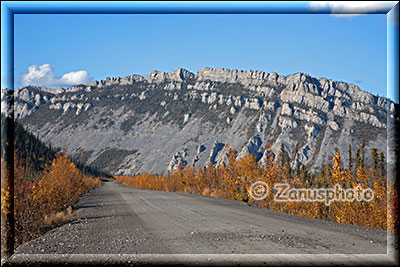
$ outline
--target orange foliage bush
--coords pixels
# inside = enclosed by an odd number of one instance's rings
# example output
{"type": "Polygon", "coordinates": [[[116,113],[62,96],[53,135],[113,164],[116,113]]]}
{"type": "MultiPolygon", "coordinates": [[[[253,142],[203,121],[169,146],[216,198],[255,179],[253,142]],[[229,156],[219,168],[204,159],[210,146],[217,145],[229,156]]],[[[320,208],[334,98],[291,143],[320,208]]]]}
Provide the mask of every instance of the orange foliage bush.
{"type": "Polygon", "coordinates": [[[361,166],[357,168],[353,176],[349,170],[343,168],[338,150],[333,159],[333,165],[311,181],[307,181],[299,177],[291,177],[287,169],[287,165],[281,166],[279,159],[275,159],[272,153],[265,163],[260,165],[251,154],[236,160],[234,149],[227,149],[225,152],[229,162],[224,166],[215,167],[211,164],[197,170],[191,167],[175,170],[167,176],[163,175],[154,175],[146,173],[132,177],[126,176],[119,176],[115,180],[127,186],[151,190],[159,190],[207,195],[213,197],[230,199],[248,202],[259,207],[296,215],[369,227],[394,231],[397,220],[396,210],[398,205],[395,187],[387,185],[386,178],[375,170],[361,166]],[[343,189],[353,188],[355,191],[359,185],[364,189],[371,188],[375,195],[373,201],[334,201],[329,206],[322,202],[293,201],[285,202],[276,202],[271,193],[263,200],[255,200],[249,196],[249,188],[255,181],[262,181],[268,184],[271,192],[275,183],[287,183],[292,188],[333,188],[336,183],[343,189]],[[387,202],[388,195],[392,201],[388,211],[387,202]]]}
{"type": "Polygon", "coordinates": [[[60,222],[60,214],[76,203],[81,195],[100,184],[100,180],[90,177],[84,176],[68,158],[66,154],[58,153],[56,158],[47,169],[42,176],[35,179],[27,179],[25,174],[24,163],[18,157],[14,156],[14,194],[15,236],[16,240],[15,244],[18,245],[37,237],[50,228],[52,222],[49,218],[57,218],[60,222]]]}
{"type": "Polygon", "coordinates": [[[94,178],[84,176],[77,168],[74,163],[69,160],[67,154],[58,153],[50,168],[45,173],[41,179],[33,186],[33,199],[38,202],[43,213],[48,214],[63,210],[76,203],[82,194],[99,185],[100,181],[94,178]]]}

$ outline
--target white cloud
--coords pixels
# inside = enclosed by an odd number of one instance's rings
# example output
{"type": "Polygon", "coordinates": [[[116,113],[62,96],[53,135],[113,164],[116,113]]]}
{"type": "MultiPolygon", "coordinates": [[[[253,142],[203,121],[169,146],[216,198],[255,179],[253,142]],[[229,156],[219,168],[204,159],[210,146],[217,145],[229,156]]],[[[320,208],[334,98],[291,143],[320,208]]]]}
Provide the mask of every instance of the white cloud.
{"type": "Polygon", "coordinates": [[[72,85],[73,84],[86,83],[88,80],[88,75],[87,71],[79,70],[81,71],[74,72],[70,72],[63,75],[60,80],[64,84],[72,85]]]}
{"type": "Polygon", "coordinates": [[[328,8],[330,9],[333,16],[340,17],[345,17],[350,18],[356,16],[362,15],[379,11],[384,11],[388,12],[392,8],[399,2],[397,1],[310,1],[309,5],[311,9],[316,10],[320,10],[328,8]]]}
{"type": "Polygon", "coordinates": [[[50,64],[44,64],[40,66],[33,65],[28,68],[28,73],[22,75],[21,84],[26,86],[26,85],[49,86],[66,86],[78,84],[82,84],[87,83],[89,79],[87,71],[82,70],[74,72],[70,72],[65,74],[60,78],[55,77],[53,70],[50,64]]]}

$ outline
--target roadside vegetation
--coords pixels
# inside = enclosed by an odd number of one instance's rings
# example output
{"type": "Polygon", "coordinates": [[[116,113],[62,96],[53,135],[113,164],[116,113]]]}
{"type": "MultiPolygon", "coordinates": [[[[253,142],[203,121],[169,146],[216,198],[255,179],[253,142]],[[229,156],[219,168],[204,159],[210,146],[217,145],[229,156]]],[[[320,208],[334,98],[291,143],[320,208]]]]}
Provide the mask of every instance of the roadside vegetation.
{"type": "Polygon", "coordinates": [[[131,177],[127,176],[116,176],[116,181],[130,187],[154,190],[200,194],[217,198],[223,198],[247,202],[258,207],[283,212],[290,214],[368,227],[393,231],[397,230],[397,212],[398,203],[395,184],[388,184],[385,172],[385,161],[383,153],[378,153],[377,149],[372,149],[371,154],[372,161],[371,166],[366,166],[364,162],[364,144],[356,150],[356,157],[352,156],[352,149],[349,145],[349,160],[346,164],[342,162],[340,153],[337,151],[330,164],[326,165],[320,172],[315,174],[308,171],[306,167],[298,164],[293,171],[290,166],[290,160],[282,145],[280,153],[276,158],[272,152],[267,161],[260,165],[251,154],[236,160],[237,152],[232,148],[224,149],[228,159],[226,164],[217,167],[211,164],[198,170],[189,166],[182,166],[168,175],[154,175],[145,173],[131,177]],[[328,205],[324,202],[291,201],[287,202],[274,202],[273,185],[278,183],[286,183],[292,188],[333,188],[336,183],[343,189],[353,188],[355,191],[359,185],[364,189],[371,188],[374,193],[373,201],[335,201],[328,205]],[[270,192],[265,199],[259,200],[252,198],[249,191],[252,184],[257,181],[268,183],[270,192]]]}
{"type": "MultiPolygon", "coordinates": [[[[27,131],[20,125],[16,121],[14,129],[14,209],[15,235],[15,247],[41,235],[45,232],[65,222],[73,214],[72,207],[79,199],[81,195],[100,185],[100,180],[94,176],[104,175],[102,172],[70,159],[65,151],[61,152],[45,145],[35,136],[27,131]]],[[[10,212],[9,207],[5,206],[6,200],[9,196],[8,191],[2,185],[1,192],[1,209],[2,215],[10,212]]],[[[1,158],[1,171],[2,181],[4,175],[3,162],[4,158],[1,158]]],[[[2,149],[5,142],[5,135],[2,128],[2,149]]],[[[4,118],[3,113],[1,117],[3,123],[4,118]]]]}
{"type": "Polygon", "coordinates": [[[95,187],[100,185],[100,180],[83,174],[69,158],[65,153],[58,152],[50,165],[46,167],[43,173],[35,178],[27,181],[25,176],[24,163],[15,156],[14,181],[14,201],[15,209],[14,213],[15,219],[15,244],[19,245],[39,236],[50,229],[63,223],[72,216],[72,206],[78,201],[80,196],[89,191],[95,187]]]}

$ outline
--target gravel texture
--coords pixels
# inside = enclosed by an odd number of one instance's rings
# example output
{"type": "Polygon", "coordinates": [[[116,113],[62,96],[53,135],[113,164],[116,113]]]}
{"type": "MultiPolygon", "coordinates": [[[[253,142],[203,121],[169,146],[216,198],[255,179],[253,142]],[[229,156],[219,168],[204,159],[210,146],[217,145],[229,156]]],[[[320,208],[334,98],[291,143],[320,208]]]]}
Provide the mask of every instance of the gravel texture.
{"type": "MultiPolygon", "coordinates": [[[[18,247],[15,254],[7,262],[20,263],[34,259],[38,261],[54,260],[83,262],[87,260],[102,261],[113,258],[128,263],[137,264],[141,262],[163,263],[185,259],[189,262],[197,257],[200,262],[227,259],[240,259],[254,260],[261,255],[242,255],[246,254],[264,254],[270,261],[276,258],[276,254],[284,254],[282,258],[301,257],[305,259],[317,259],[314,254],[332,254],[323,257],[334,257],[345,260],[352,254],[371,254],[358,259],[365,260],[377,256],[372,254],[381,254],[383,260],[388,260],[388,232],[378,230],[290,215],[252,207],[245,203],[189,194],[144,190],[132,188],[113,182],[104,182],[101,186],[83,196],[75,207],[76,216],[62,226],[46,233],[41,237],[18,247]]],[[[256,261],[258,264],[269,261],[256,261]]]]}

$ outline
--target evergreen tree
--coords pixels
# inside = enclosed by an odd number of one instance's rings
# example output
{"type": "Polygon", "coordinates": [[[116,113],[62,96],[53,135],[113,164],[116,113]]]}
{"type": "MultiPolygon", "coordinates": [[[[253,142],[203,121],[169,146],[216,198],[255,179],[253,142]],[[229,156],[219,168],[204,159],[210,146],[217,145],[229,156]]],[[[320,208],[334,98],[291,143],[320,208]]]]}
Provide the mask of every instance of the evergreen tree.
{"type": "Polygon", "coordinates": [[[384,153],[382,152],[380,152],[379,163],[380,167],[379,165],[379,168],[381,172],[382,176],[385,176],[386,172],[385,174],[385,160],[384,153]]]}
{"type": "Polygon", "coordinates": [[[309,174],[307,169],[305,165],[303,164],[302,163],[301,170],[301,177],[302,181],[307,182],[308,182],[309,178],[309,174]]]}
{"type": "MultiPolygon", "coordinates": [[[[17,159],[18,158],[24,173],[24,178],[26,181],[30,181],[34,179],[44,171],[46,167],[50,165],[55,158],[57,153],[61,149],[53,149],[48,145],[44,143],[36,136],[28,131],[21,125],[17,122],[14,123],[14,147],[17,159]]],[[[86,166],[83,162],[76,161],[74,161],[76,165],[84,174],[96,176],[104,176],[111,177],[110,175],[104,172],[100,171],[93,167],[86,166]]],[[[1,113],[1,122],[5,121],[5,116],[1,113]]]]}
{"type": "Polygon", "coordinates": [[[313,184],[315,181],[315,175],[313,172],[309,177],[310,180],[313,184]]]}
{"type": "Polygon", "coordinates": [[[348,169],[351,173],[352,171],[352,149],[351,144],[349,144],[348,155],[348,169]]]}
{"type": "Polygon", "coordinates": [[[361,155],[361,150],[359,147],[356,151],[356,169],[360,168],[362,165],[362,159],[360,153],[361,155]]]}
{"type": "Polygon", "coordinates": [[[365,166],[365,139],[363,139],[361,145],[361,166],[364,170],[365,166]]]}
{"type": "Polygon", "coordinates": [[[299,162],[297,162],[296,165],[296,177],[299,178],[300,178],[301,172],[300,166],[301,167],[299,162]]]}
{"type": "Polygon", "coordinates": [[[372,148],[371,151],[371,168],[376,171],[378,167],[378,155],[377,150],[376,148],[372,148]]]}
{"type": "Polygon", "coordinates": [[[280,152],[281,167],[284,167],[285,166],[286,158],[285,151],[283,143],[281,143],[280,152]]]}
{"type": "Polygon", "coordinates": [[[291,162],[287,161],[285,163],[285,168],[286,176],[289,178],[291,178],[291,170],[292,172],[291,168],[290,163],[291,162]]]}

